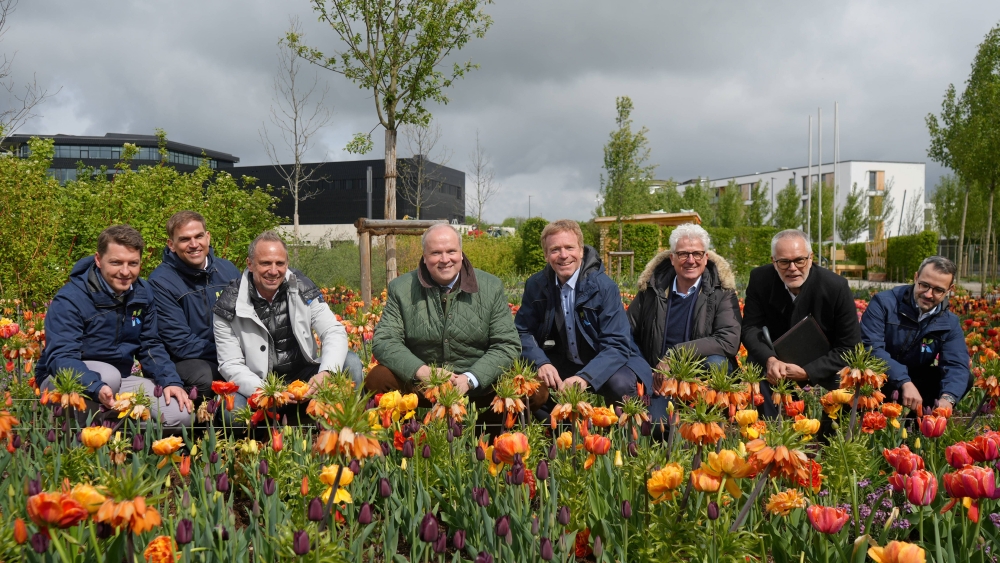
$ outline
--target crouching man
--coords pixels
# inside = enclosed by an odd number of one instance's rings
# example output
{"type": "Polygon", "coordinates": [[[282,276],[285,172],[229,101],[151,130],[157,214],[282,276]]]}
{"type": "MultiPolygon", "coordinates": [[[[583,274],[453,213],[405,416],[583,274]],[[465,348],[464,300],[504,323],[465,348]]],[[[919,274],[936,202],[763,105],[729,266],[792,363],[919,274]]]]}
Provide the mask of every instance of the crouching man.
{"type": "MultiPolygon", "coordinates": [[[[387,302],[373,337],[373,352],[380,365],[370,370],[365,383],[366,389],[374,393],[383,393],[395,390],[409,392],[431,375],[431,364],[452,370],[451,383],[464,394],[468,395],[477,408],[487,408],[495,395],[492,386],[504,370],[509,368],[519,353],[518,338],[502,282],[495,276],[474,268],[462,251],[460,234],[449,225],[441,224],[430,227],[422,237],[423,254],[417,269],[401,276],[389,284],[387,302]]],[[[531,397],[529,409],[536,408],[548,399],[548,388],[542,387],[531,397]]],[[[500,422],[491,410],[480,419],[487,423],[500,422]]]]}
{"type": "Polygon", "coordinates": [[[252,242],[249,248],[246,271],[222,292],[214,307],[214,328],[219,370],[224,379],[239,386],[234,402],[235,408],[242,408],[269,373],[275,373],[289,383],[295,380],[307,381],[312,390],[330,374],[346,368],[358,387],[364,381],[360,359],[348,350],[348,340],[346,330],[323,300],[320,289],[302,273],[289,268],[287,247],[278,234],[266,230],[252,242]],[[314,331],[321,342],[321,353],[314,337],[314,331]]]}
{"type": "Polygon", "coordinates": [[[126,224],[106,228],[99,236],[97,254],[79,260],[70,273],[70,281],[58,291],[48,310],[45,321],[47,344],[35,370],[42,389],[53,389],[53,376],[64,369],[76,372],[90,399],[112,410],[116,394],[142,391],[150,398],[152,418],[167,427],[189,425],[192,420],[192,407],[186,390],[158,335],[157,313],[151,286],[139,276],[144,240],[138,231],[126,224]],[[140,363],[144,377],[133,375],[132,370],[136,360],[140,363]],[[156,386],[162,387],[162,396],[156,397],[156,386]]]}

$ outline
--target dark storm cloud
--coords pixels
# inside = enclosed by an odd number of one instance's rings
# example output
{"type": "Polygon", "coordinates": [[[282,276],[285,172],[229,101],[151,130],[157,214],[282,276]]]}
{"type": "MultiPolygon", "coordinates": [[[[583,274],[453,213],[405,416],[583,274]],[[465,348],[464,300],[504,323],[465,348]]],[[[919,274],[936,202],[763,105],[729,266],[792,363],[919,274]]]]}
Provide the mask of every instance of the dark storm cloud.
{"type": "MultiPolygon", "coordinates": [[[[476,129],[494,160],[504,191],[486,214],[496,220],[508,215],[526,215],[530,194],[533,215],[589,217],[599,183],[604,144],[614,125],[615,96],[632,96],[635,126],[647,126],[658,177],[726,176],[806,163],[807,118],[823,107],[824,161],[832,160],[833,101],[840,101],[842,159],[927,161],[925,114],[937,111],[948,83],[962,87],[978,42],[1000,18],[1000,5],[994,2],[939,3],[935,2],[584,2],[577,0],[504,0],[487,8],[496,22],[485,38],[473,41],[455,57],[482,65],[448,92],[450,104],[431,108],[444,130],[444,142],[455,153],[450,165],[465,169],[476,129]]],[[[256,135],[271,105],[276,46],[292,14],[301,17],[309,42],[322,49],[337,47],[332,32],[316,21],[306,2],[214,2],[130,3],[21,2],[2,48],[18,50],[19,78],[34,70],[40,82],[64,89],[42,109],[45,115],[21,131],[102,134],[109,131],[149,132],[162,126],[174,139],[236,154],[248,165],[268,162],[256,135]]],[[[319,69],[320,78],[328,82],[335,119],[312,158],[350,159],[342,150],[352,133],[376,126],[371,98],[341,77],[319,69]]],[[[942,170],[928,161],[928,185],[933,186],[942,170]]],[[[382,156],[381,129],[377,129],[374,157],[382,156]]]]}

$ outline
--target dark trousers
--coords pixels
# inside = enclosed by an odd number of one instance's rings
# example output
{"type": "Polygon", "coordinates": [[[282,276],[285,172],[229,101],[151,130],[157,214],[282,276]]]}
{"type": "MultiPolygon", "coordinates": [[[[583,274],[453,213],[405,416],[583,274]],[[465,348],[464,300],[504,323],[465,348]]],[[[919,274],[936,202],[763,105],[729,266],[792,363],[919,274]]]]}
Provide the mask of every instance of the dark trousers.
{"type": "Polygon", "coordinates": [[[197,389],[199,402],[214,396],[211,387],[213,381],[224,381],[218,369],[217,363],[201,359],[188,359],[186,360],[180,360],[175,362],[175,367],[185,387],[189,389],[193,387],[197,389]]]}
{"type": "MultiPolygon", "coordinates": [[[[937,366],[917,366],[908,368],[908,375],[920,394],[922,399],[923,406],[933,408],[937,399],[941,396],[941,382],[944,374],[942,369],[937,366]]],[[[894,402],[902,402],[902,396],[901,388],[887,381],[882,391],[886,395],[887,401],[892,400],[893,393],[898,391],[899,395],[894,402]]],[[[961,399],[971,389],[973,382],[971,371],[968,382],[963,394],[956,399],[961,399]]]]}

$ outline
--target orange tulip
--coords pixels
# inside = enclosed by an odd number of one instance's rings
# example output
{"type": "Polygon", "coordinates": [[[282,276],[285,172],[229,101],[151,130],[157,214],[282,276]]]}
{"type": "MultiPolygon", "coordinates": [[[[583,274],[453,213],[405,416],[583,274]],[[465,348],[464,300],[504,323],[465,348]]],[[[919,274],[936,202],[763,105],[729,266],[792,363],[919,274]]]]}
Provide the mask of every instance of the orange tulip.
{"type": "Polygon", "coordinates": [[[84,446],[88,447],[90,452],[93,452],[107,443],[112,433],[112,429],[105,427],[85,427],[81,433],[81,441],[84,446]]]}
{"type": "Polygon", "coordinates": [[[795,431],[805,436],[810,437],[818,433],[820,426],[820,420],[804,418],[794,422],[793,427],[795,431]]]}
{"type": "Polygon", "coordinates": [[[19,420],[8,411],[4,410],[0,412],[0,439],[10,438],[12,434],[12,427],[19,424],[19,420]]]}
{"type": "Polygon", "coordinates": [[[88,512],[83,506],[68,493],[56,493],[42,492],[28,498],[27,512],[30,519],[36,524],[43,527],[51,527],[66,528],[74,526],[81,521],[87,518],[88,512]]]}
{"type": "Polygon", "coordinates": [[[713,493],[718,491],[721,485],[721,477],[712,473],[706,471],[704,467],[692,471],[690,477],[693,488],[698,491],[703,492],[713,493]]]}
{"type": "Polygon", "coordinates": [[[23,519],[17,518],[14,524],[14,537],[15,541],[18,545],[22,545],[27,541],[28,537],[28,531],[25,523],[23,519]]]}
{"type": "Polygon", "coordinates": [[[173,538],[169,536],[158,536],[149,543],[143,554],[145,559],[149,563],[176,563],[181,554],[175,554],[175,546],[173,538]]]}
{"type": "Polygon", "coordinates": [[[798,400],[785,403],[785,412],[786,416],[794,418],[796,416],[803,413],[805,409],[805,405],[803,400],[798,400]]]}
{"type": "Polygon", "coordinates": [[[238,392],[239,388],[237,384],[227,381],[213,381],[211,387],[214,394],[222,396],[229,395],[238,392]]]}
{"type": "Polygon", "coordinates": [[[556,443],[559,449],[569,449],[572,443],[573,439],[572,433],[568,431],[564,431],[564,432],[560,434],[556,440],[556,443]]]}
{"type": "Polygon", "coordinates": [[[788,516],[792,509],[806,508],[807,500],[796,489],[788,489],[771,496],[765,507],[767,511],[773,514],[783,516],[788,516]]]}
{"type": "Polygon", "coordinates": [[[596,455],[606,455],[612,446],[611,441],[606,437],[598,435],[588,435],[584,441],[584,448],[589,452],[596,455]]]}
{"type": "Polygon", "coordinates": [[[877,563],[926,563],[926,558],[925,550],[919,546],[905,542],[897,541],[892,541],[884,547],[873,546],[868,549],[868,555],[877,563]]]}
{"type": "Polygon", "coordinates": [[[181,476],[185,477],[189,476],[190,472],[191,464],[191,456],[183,456],[180,463],[179,468],[179,472],[181,476]]]}
{"type": "Polygon", "coordinates": [[[494,442],[494,450],[501,462],[509,465],[513,463],[515,455],[520,454],[522,458],[527,458],[530,454],[530,447],[528,441],[527,436],[522,433],[506,433],[497,437],[494,442]]]}
{"type": "Polygon", "coordinates": [[[295,380],[287,386],[286,391],[289,397],[297,402],[303,402],[310,389],[308,384],[300,380],[295,380]]]}
{"type": "Polygon", "coordinates": [[[885,429],[887,422],[885,415],[880,412],[874,411],[864,413],[862,424],[862,432],[872,434],[876,431],[885,429]]]}
{"type": "Polygon", "coordinates": [[[751,475],[754,471],[753,466],[748,463],[733,450],[725,449],[718,452],[709,452],[707,462],[703,464],[701,469],[713,476],[720,479],[724,478],[727,491],[735,498],[741,498],[742,492],[736,481],[751,475]]]}
{"type": "Polygon", "coordinates": [[[647,492],[653,499],[654,504],[673,498],[676,489],[681,485],[684,475],[684,469],[677,463],[668,463],[660,469],[653,472],[651,476],[647,481],[647,492]]]}
{"type": "Polygon", "coordinates": [[[182,438],[178,436],[172,436],[155,441],[154,441],[151,448],[154,453],[161,456],[167,456],[174,453],[184,445],[184,442],[182,438]]]}
{"type": "Polygon", "coordinates": [[[278,429],[272,429],[271,434],[271,446],[274,452],[278,452],[282,451],[283,447],[283,433],[278,429]]]}
{"type": "Polygon", "coordinates": [[[618,417],[615,413],[613,409],[606,407],[595,407],[591,414],[591,420],[595,426],[604,428],[610,426],[618,421],[618,417]]]}
{"type": "Polygon", "coordinates": [[[105,501],[106,497],[98,492],[94,487],[84,484],[77,484],[72,490],[70,494],[72,498],[78,502],[91,514],[95,513],[105,501]]]}
{"type": "Polygon", "coordinates": [[[906,444],[896,448],[883,450],[883,455],[887,462],[901,475],[907,475],[918,469],[924,469],[924,460],[918,455],[910,451],[906,444]]]}
{"type": "Polygon", "coordinates": [[[306,496],[309,491],[309,480],[308,476],[303,476],[300,488],[300,492],[302,496],[306,496]]]}
{"type": "Polygon", "coordinates": [[[808,518],[815,531],[825,534],[837,534],[850,519],[850,515],[845,509],[834,507],[815,505],[811,505],[806,510],[808,518]]]}

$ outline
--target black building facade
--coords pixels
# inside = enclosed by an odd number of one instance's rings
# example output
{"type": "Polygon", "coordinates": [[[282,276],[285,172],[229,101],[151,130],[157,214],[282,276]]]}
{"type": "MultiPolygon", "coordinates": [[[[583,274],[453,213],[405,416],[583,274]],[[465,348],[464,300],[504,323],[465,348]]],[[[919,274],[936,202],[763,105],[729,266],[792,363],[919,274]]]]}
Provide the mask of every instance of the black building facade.
{"type": "MultiPolygon", "coordinates": [[[[27,142],[34,137],[54,140],[54,159],[50,173],[62,183],[77,178],[77,165],[81,162],[88,167],[99,168],[105,165],[112,174],[113,168],[121,159],[123,145],[127,143],[136,145],[139,150],[131,162],[132,169],[142,165],[158,165],[161,159],[158,146],[159,139],[154,135],[108,133],[103,136],[49,135],[35,135],[19,134],[8,137],[4,142],[4,148],[10,148],[19,157],[26,157],[31,153],[27,142]]],[[[168,164],[183,172],[195,171],[201,164],[203,159],[207,159],[210,168],[230,171],[240,159],[230,154],[167,140],[166,144],[168,164]]]]}
{"type": "MultiPolygon", "coordinates": [[[[313,181],[299,189],[304,193],[315,193],[311,198],[299,202],[299,222],[303,225],[347,224],[367,216],[367,168],[372,167],[372,219],[385,219],[385,160],[371,160],[302,164],[307,173],[312,172],[313,181]]],[[[423,163],[426,203],[421,204],[420,219],[442,219],[464,221],[465,211],[465,174],[461,171],[427,161],[423,163]]],[[[291,223],[294,210],[294,201],[287,187],[287,183],[274,165],[259,166],[237,166],[231,172],[234,177],[250,176],[257,179],[257,185],[270,185],[276,189],[273,195],[281,198],[275,213],[291,223]]],[[[397,159],[397,219],[416,216],[416,206],[404,197],[405,183],[413,184],[412,179],[419,163],[413,158],[397,159]]],[[[291,165],[284,165],[287,171],[291,165]]]]}

